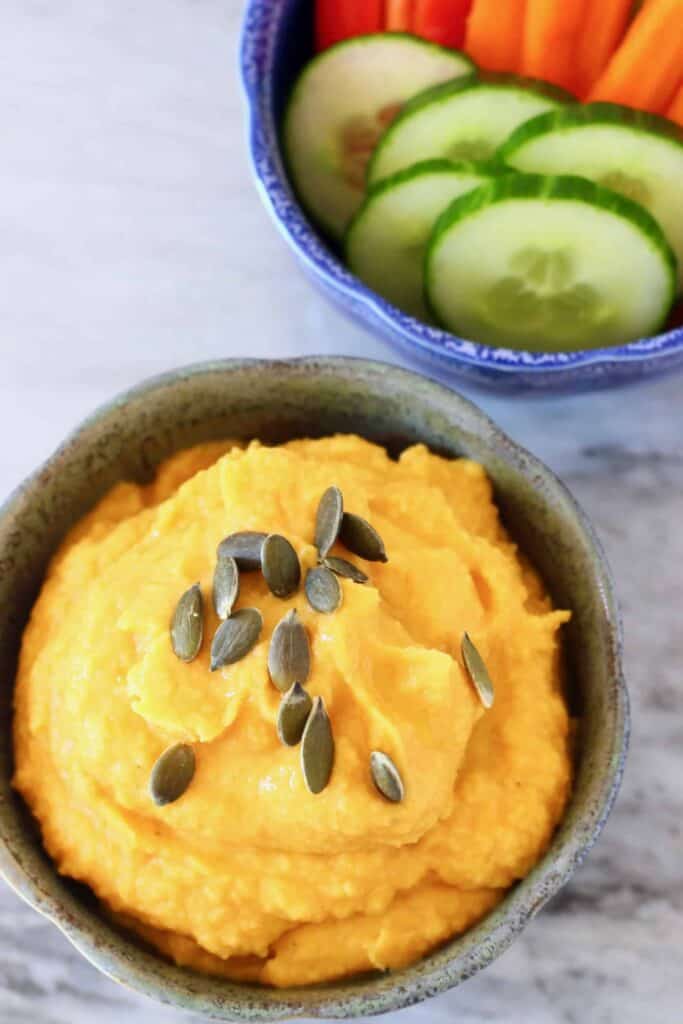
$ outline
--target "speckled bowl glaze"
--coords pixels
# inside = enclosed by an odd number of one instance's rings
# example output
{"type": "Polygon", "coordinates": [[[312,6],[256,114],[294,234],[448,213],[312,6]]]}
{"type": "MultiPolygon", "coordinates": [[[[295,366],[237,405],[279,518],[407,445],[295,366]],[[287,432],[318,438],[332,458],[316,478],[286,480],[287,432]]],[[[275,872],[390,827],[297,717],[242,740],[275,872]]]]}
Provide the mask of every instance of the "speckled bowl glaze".
{"type": "Polygon", "coordinates": [[[622,673],[618,614],[609,572],[591,527],[569,493],[547,468],[512,442],[473,404],[439,384],[387,365],[342,358],[278,362],[228,361],[185,368],[142,384],[93,414],[0,509],[0,837],[0,872],[19,895],[58,926],[82,954],[105,974],[153,998],[216,1020],[260,1021],[296,1017],[345,1018],[396,1010],[457,985],[493,961],[570,876],[600,834],[618,790],[627,746],[628,704],[622,673]],[[36,827],[10,786],[12,690],[21,635],[50,558],[67,530],[119,479],[147,480],[161,460],[180,448],[212,439],[258,437],[268,442],[353,431],[397,451],[418,441],[447,456],[465,455],[483,463],[494,482],[497,500],[509,529],[541,571],[559,605],[573,609],[574,619],[566,631],[573,711],[581,717],[575,792],[564,820],[544,858],[479,925],[408,969],[313,988],[276,991],[204,977],[166,962],[105,919],[89,889],[59,876],[42,848],[36,827]]]}
{"type": "Polygon", "coordinates": [[[313,283],[343,311],[407,353],[430,364],[441,373],[455,374],[473,384],[509,393],[584,391],[656,376],[683,365],[683,327],[618,347],[575,352],[542,353],[484,346],[409,317],[367,287],[349,271],[304,214],[287,179],[277,130],[293,81],[312,53],[312,0],[249,0],[246,6],[241,47],[241,70],[248,110],[250,155],[259,191],[276,224],[313,283]]]}

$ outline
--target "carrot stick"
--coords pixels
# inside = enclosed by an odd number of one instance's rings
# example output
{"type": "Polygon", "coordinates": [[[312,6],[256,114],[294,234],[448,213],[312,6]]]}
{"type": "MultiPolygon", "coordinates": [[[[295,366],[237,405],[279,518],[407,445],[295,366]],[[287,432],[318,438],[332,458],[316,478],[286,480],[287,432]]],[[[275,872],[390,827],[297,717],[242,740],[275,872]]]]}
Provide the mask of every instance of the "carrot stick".
{"type": "Polygon", "coordinates": [[[318,50],[323,50],[337,42],[360,35],[381,31],[383,24],[383,0],[316,0],[315,11],[316,45],[318,50]]]}
{"type": "Polygon", "coordinates": [[[388,31],[410,32],[412,26],[413,0],[386,0],[385,27],[388,31]]]}
{"type": "Polygon", "coordinates": [[[522,58],[522,70],[525,75],[545,80],[574,91],[577,89],[575,55],[588,0],[528,0],[526,10],[522,58]]]}
{"type": "Polygon", "coordinates": [[[580,96],[584,96],[596,82],[616,49],[626,30],[632,5],[632,0],[589,0],[588,7],[583,19],[577,52],[575,58],[577,83],[580,96]]]}
{"type": "Polygon", "coordinates": [[[522,43],[526,0],[475,0],[466,26],[465,43],[465,50],[483,69],[495,71],[519,71],[521,66],[522,43]]]}
{"type": "Polygon", "coordinates": [[[673,100],[680,83],[683,66],[683,0],[649,0],[637,15],[622,43],[589,94],[588,100],[614,102],[657,113],[665,111],[673,100]]]}
{"type": "Polygon", "coordinates": [[[473,0],[415,0],[413,20],[413,31],[418,35],[424,38],[448,47],[460,48],[464,43],[466,20],[473,0]]]}
{"type": "Polygon", "coordinates": [[[667,116],[672,120],[683,126],[683,81],[673,102],[667,112],[667,116]]]}

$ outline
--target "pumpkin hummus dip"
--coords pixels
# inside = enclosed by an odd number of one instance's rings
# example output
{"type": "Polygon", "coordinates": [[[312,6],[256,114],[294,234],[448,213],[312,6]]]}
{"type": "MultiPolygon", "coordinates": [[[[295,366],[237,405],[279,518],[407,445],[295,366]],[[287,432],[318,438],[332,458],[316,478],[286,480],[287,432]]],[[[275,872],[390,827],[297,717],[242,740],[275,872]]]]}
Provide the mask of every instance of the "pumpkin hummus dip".
{"type": "Polygon", "coordinates": [[[383,449],[351,435],[272,446],[212,444],[182,452],[163,465],[151,486],[119,484],[71,531],[52,562],[23,639],[16,689],[14,782],[41,826],[45,846],[61,872],[88,884],[110,912],[175,961],[206,972],[278,986],[299,985],[408,964],[484,916],[543,854],[564,811],[571,785],[568,712],[562,696],[559,631],[569,613],[554,610],[539,578],[502,528],[485,470],[468,460],[447,461],[416,445],[394,462],[383,449]]]}

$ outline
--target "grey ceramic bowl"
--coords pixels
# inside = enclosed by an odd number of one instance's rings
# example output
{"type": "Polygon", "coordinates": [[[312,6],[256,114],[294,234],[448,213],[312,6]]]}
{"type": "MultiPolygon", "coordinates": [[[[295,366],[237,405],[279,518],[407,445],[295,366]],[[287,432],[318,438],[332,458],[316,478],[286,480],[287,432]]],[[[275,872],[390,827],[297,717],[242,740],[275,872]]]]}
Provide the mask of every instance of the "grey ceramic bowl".
{"type": "Polygon", "coordinates": [[[598,837],[613,803],[623,769],[628,733],[628,703],[620,664],[620,630],[610,574],[589,523],[566,489],[542,464],[507,438],[473,405],[446,388],[390,366],[347,359],[308,359],[285,362],[228,361],[183,369],[141,385],[98,411],[10,498],[0,514],[0,872],[20,896],[57,925],[84,956],[110,977],[163,1002],[219,1020],[272,1020],[294,1017],[351,1017],[398,1009],[459,984],[495,959],[569,877],[598,837]],[[211,439],[257,437],[274,442],[301,435],[320,435],[354,431],[396,450],[421,440],[439,453],[468,456],[482,463],[494,481],[497,499],[509,528],[542,573],[557,602],[575,612],[567,637],[574,709],[581,717],[576,786],[571,804],[546,856],[481,924],[408,969],[313,988],[276,991],[210,979],[169,964],[107,921],[87,888],[60,877],[43,851],[35,825],[10,787],[12,764],[10,733],[13,680],[21,634],[50,557],[67,529],[118,480],[148,478],[162,458],[182,447],[211,439]]]}

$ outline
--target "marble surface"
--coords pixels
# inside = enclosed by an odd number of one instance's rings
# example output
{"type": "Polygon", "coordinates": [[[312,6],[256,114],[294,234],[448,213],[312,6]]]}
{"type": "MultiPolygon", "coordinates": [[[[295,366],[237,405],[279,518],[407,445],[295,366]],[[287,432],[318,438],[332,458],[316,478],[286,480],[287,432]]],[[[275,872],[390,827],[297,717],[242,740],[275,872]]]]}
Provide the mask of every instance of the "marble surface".
{"type": "MultiPolygon", "coordinates": [[[[309,288],[271,226],[250,182],[243,141],[241,101],[235,70],[240,3],[215,0],[3,0],[0,124],[0,496],[7,494],[94,405],[146,376],[191,361],[230,355],[268,356],[328,352],[404,360],[335,313],[309,288]]],[[[630,390],[581,397],[523,402],[480,395],[476,398],[511,434],[539,454],[564,477],[594,519],[616,573],[626,626],[626,664],[634,711],[633,744],[622,795],[602,840],[570,886],[496,965],[454,992],[397,1016],[403,1024],[485,1024],[678,1024],[683,1018],[683,840],[683,630],[683,376],[630,390]]],[[[0,884],[0,1024],[172,1024],[193,1019],[119,989],[80,959],[62,936],[0,884]]]]}

